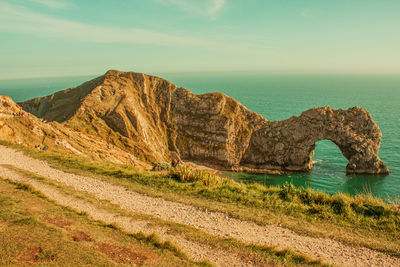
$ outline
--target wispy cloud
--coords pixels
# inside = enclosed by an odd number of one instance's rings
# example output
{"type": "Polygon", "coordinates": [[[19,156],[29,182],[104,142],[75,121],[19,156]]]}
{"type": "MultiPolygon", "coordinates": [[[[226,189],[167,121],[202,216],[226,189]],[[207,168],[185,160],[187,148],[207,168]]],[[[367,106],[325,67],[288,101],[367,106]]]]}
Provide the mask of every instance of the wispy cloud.
{"type": "Polygon", "coordinates": [[[312,18],[318,15],[320,11],[320,9],[316,8],[303,8],[302,10],[301,8],[300,15],[303,17],[308,18],[312,18]]]}
{"type": "Polygon", "coordinates": [[[172,34],[159,32],[149,29],[145,29],[130,27],[112,27],[100,25],[96,25],[54,17],[46,14],[37,12],[24,6],[11,4],[4,2],[0,2],[0,33],[3,32],[39,36],[49,38],[90,43],[129,44],[144,44],[161,46],[190,47],[217,50],[225,53],[229,51],[231,52],[249,54],[257,54],[259,55],[271,52],[271,47],[264,45],[265,42],[256,38],[250,38],[249,36],[211,35],[203,38],[184,35],[180,36],[172,34]]]}
{"type": "Polygon", "coordinates": [[[179,8],[187,11],[196,13],[201,15],[206,16],[212,19],[215,19],[218,12],[220,12],[226,4],[226,0],[157,0],[160,2],[177,6],[179,8]]]}
{"type": "Polygon", "coordinates": [[[25,7],[0,2],[0,32],[20,33],[25,34],[37,35],[82,41],[88,42],[105,43],[128,43],[151,44],[174,45],[211,45],[208,41],[194,38],[177,36],[139,28],[120,28],[86,24],[81,22],[57,18],[33,11],[25,7]]]}
{"type": "Polygon", "coordinates": [[[213,16],[218,12],[225,6],[226,2],[226,0],[214,0],[209,7],[208,10],[209,15],[213,16]]]}
{"type": "Polygon", "coordinates": [[[75,5],[70,2],[63,1],[59,0],[28,0],[30,1],[38,4],[43,5],[50,8],[56,9],[60,9],[65,8],[72,7],[75,5]]]}

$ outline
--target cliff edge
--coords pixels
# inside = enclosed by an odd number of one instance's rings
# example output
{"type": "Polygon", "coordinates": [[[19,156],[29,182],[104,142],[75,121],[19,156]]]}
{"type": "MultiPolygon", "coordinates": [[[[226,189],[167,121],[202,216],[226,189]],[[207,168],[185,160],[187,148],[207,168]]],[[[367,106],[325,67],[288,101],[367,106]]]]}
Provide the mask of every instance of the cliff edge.
{"type": "Polygon", "coordinates": [[[184,88],[179,87],[161,78],[133,72],[123,72],[112,70],[104,75],[77,87],[58,92],[49,96],[33,99],[19,104],[25,110],[48,121],[57,121],[66,127],[112,144],[124,151],[131,153],[147,162],[157,162],[170,161],[172,156],[214,167],[231,170],[263,173],[298,172],[306,172],[312,169],[312,156],[317,140],[328,139],[335,143],[349,161],[346,169],[348,173],[385,174],[389,172],[378,156],[380,145],[381,131],[368,112],[364,109],[356,107],[345,110],[334,110],[328,107],[310,109],[299,116],[282,121],[271,122],[259,115],[249,110],[238,102],[224,94],[216,93],[197,95],[184,88]]]}

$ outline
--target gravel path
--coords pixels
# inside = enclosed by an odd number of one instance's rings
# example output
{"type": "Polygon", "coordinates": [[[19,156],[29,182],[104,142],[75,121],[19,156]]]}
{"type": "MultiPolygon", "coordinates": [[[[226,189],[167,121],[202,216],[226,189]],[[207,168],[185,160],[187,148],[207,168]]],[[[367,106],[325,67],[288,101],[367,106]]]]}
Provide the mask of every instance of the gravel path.
{"type": "MultiPolygon", "coordinates": [[[[118,205],[122,208],[131,211],[143,213],[155,216],[165,220],[193,226],[211,234],[226,237],[231,237],[249,243],[264,245],[272,245],[281,249],[288,248],[332,264],[350,266],[400,266],[400,259],[363,247],[352,247],[327,238],[317,238],[299,235],[287,229],[273,225],[267,226],[261,226],[251,222],[238,220],[230,217],[226,214],[218,212],[210,212],[188,205],[165,200],[161,198],[151,197],[130,191],[123,187],[114,185],[94,178],[81,176],[60,171],[49,166],[46,162],[30,158],[22,153],[0,145],[0,164],[9,164],[14,166],[60,182],[79,190],[93,194],[100,199],[104,199],[118,205]]],[[[0,176],[4,176],[4,167],[0,171],[0,176]]]]}
{"type": "Polygon", "coordinates": [[[127,232],[132,233],[142,232],[148,235],[156,233],[164,240],[170,240],[184,250],[192,259],[200,261],[207,260],[218,266],[241,266],[245,267],[253,265],[251,261],[243,259],[240,255],[233,254],[222,249],[218,249],[202,244],[190,241],[181,236],[177,235],[168,234],[169,228],[165,227],[155,226],[153,221],[140,220],[107,211],[100,208],[81,199],[65,194],[54,187],[31,178],[25,177],[9,169],[0,166],[0,176],[16,182],[20,182],[31,185],[35,189],[41,192],[50,199],[57,201],[61,205],[70,207],[80,212],[85,212],[94,219],[102,221],[108,224],[116,224],[127,232]]]}

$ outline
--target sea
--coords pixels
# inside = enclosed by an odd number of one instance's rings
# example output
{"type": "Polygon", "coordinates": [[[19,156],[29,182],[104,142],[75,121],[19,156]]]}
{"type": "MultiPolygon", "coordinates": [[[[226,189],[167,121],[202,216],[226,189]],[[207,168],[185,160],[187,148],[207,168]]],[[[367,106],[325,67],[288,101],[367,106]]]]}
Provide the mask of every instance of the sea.
{"type": "MultiPolygon", "coordinates": [[[[336,145],[328,140],[322,140],[316,143],[315,153],[313,159],[314,167],[311,173],[303,174],[293,174],[280,176],[274,175],[253,175],[242,173],[226,173],[229,178],[245,183],[252,183],[257,182],[266,186],[279,185],[290,182],[299,187],[309,187],[332,194],[343,192],[353,195],[369,193],[384,199],[400,199],[400,74],[328,74],[243,72],[205,72],[187,73],[153,73],[198,94],[213,92],[221,92],[236,99],[251,110],[260,114],[271,121],[288,119],[293,115],[297,116],[309,108],[327,106],[345,109],[355,106],[359,106],[368,110],[383,133],[379,156],[385,162],[391,173],[386,176],[356,175],[346,176],[345,171],[347,160],[336,145]]],[[[50,94],[57,91],[78,85],[96,76],[81,76],[77,77],[43,78],[10,80],[0,80],[0,94],[12,97],[16,102],[50,94]]]]}

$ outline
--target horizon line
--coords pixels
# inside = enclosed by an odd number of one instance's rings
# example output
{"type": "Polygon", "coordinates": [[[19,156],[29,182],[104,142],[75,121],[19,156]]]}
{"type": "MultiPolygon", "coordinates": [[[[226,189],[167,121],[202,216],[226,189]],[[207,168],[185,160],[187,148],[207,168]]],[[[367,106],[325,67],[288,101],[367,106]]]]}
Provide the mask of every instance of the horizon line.
{"type": "Polygon", "coordinates": [[[335,75],[400,75],[400,71],[380,71],[354,70],[350,71],[326,70],[272,70],[274,69],[266,70],[261,69],[249,70],[195,70],[191,71],[185,70],[180,71],[176,70],[172,71],[142,71],[126,70],[122,70],[115,68],[111,68],[101,73],[73,74],[61,75],[28,75],[23,77],[14,75],[7,77],[0,77],[0,81],[13,80],[41,79],[52,78],[64,78],[87,77],[92,76],[95,78],[103,75],[110,70],[117,70],[123,72],[132,72],[141,73],[153,76],[173,74],[199,74],[203,73],[207,74],[212,73],[239,73],[271,74],[301,74],[308,75],[306,74],[335,75]]]}

